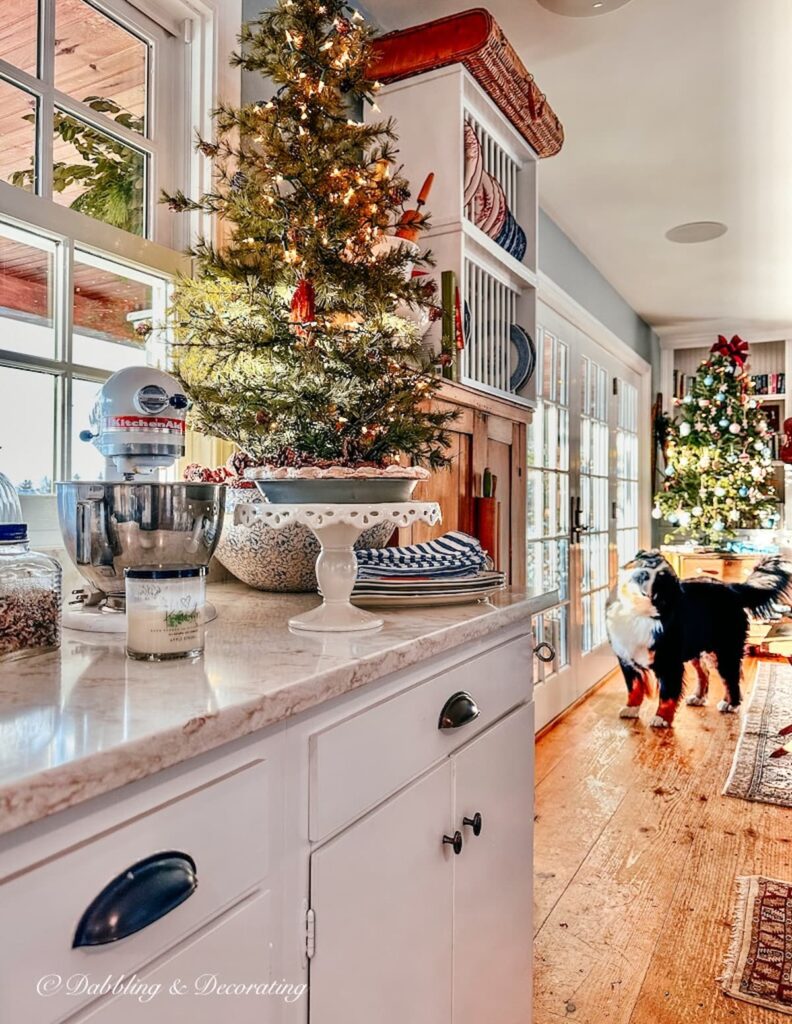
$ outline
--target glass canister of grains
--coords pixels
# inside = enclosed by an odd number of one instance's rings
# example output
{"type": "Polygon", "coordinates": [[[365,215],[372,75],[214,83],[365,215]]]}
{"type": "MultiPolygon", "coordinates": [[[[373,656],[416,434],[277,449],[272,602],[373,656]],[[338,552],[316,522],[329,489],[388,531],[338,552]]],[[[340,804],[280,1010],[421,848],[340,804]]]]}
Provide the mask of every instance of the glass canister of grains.
{"type": "Polygon", "coordinates": [[[127,654],[133,659],[154,661],[195,657],[203,654],[205,627],[205,588],[206,566],[140,566],[126,569],[127,654]]]}
{"type": "Polygon", "coordinates": [[[56,559],[29,549],[27,525],[0,523],[0,662],[55,650],[60,646],[61,626],[61,591],[62,569],[56,559]]]}

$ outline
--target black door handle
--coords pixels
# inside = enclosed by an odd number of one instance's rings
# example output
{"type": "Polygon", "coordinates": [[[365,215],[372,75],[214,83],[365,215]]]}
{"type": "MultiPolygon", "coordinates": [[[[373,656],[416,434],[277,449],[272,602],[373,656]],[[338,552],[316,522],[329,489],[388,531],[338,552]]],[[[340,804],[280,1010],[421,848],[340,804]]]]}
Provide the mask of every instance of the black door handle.
{"type": "Polygon", "coordinates": [[[471,695],[466,691],[458,691],[446,701],[441,711],[437,727],[442,730],[456,729],[476,719],[480,714],[480,710],[471,695]]]}
{"type": "Polygon", "coordinates": [[[166,915],[191,896],[197,887],[197,874],[194,859],[178,850],[153,855],[138,862],[111,881],[86,909],[76,929],[72,948],[102,945],[117,941],[141,930],[166,915]]]}
{"type": "Polygon", "coordinates": [[[475,812],[472,818],[468,817],[463,817],[463,825],[471,827],[474,835],[476,837],[480,836],[482,830],[483,824],[482,816],[479,812],[475,812]]]}

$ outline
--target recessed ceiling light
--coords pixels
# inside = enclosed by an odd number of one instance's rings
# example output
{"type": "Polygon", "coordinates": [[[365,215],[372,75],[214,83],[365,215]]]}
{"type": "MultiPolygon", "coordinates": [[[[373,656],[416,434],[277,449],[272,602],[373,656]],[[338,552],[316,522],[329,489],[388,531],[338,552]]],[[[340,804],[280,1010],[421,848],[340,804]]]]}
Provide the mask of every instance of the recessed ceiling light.
{"type": "Polygon", "coordinates": [[[721,222],[711,221],[702,221],[700,222],[690,222],[678,225],[668,230],[665,236],[669,241],[686,244],[706,242],[722,236],[728,231],[727,225],[721,222]]]}
{"type": "Polygon", "coordinates": [[[626,5],[631,0],[538,0],[539,4],[554,13],[570,17],[590,17],[607,14],[626,5]]]}

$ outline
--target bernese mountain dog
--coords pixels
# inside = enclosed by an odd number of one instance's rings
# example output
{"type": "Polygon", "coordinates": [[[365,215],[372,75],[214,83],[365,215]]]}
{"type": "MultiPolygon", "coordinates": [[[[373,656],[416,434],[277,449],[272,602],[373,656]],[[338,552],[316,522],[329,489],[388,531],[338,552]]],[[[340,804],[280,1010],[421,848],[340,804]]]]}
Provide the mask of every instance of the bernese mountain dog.
{"type": "Polygon", "coordinates": [[[726,686],[726,698],[718,703],[719,712],[734,712],[741,703],[741,666],[748,629],[748,611],[760,618],[770,617],[773,604],[789,594],[792,577],[792,564],[775,555],[761,560],[744,583],[727,584],[710,578],[681,580],[659,550],[641,551],[620,570],[617,585],[606,606],[606,621],[609,640],[621,666],[628,692],[627,704],[620,712],[621,717],[636,718],[644,698],[650,691],[650,671],[658,679],[659,704],[651,725],[658,728],[670,727],[683,691],[684,664],[692,661],[698,676],[697,691],[686,698],[689,705],[705,705],[708,687],[707,660],[713,660],[726,686]]]}

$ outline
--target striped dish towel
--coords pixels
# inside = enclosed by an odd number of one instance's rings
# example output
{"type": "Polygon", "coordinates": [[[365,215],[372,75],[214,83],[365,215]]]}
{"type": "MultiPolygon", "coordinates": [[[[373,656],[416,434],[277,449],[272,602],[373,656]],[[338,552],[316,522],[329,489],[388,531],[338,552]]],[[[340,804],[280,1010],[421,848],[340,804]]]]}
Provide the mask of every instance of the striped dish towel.
{"type": "Polygon", "coordinates": [[[484,569],[487,564],[487,556],[477,539],[462,532],[451,532],[435,540],[403,547],[390,547],[357,551],[358,579],[371,579],[385,577],[405,577],[418,576],[432,578],[450,578],[472,575],[484,569]]]}

